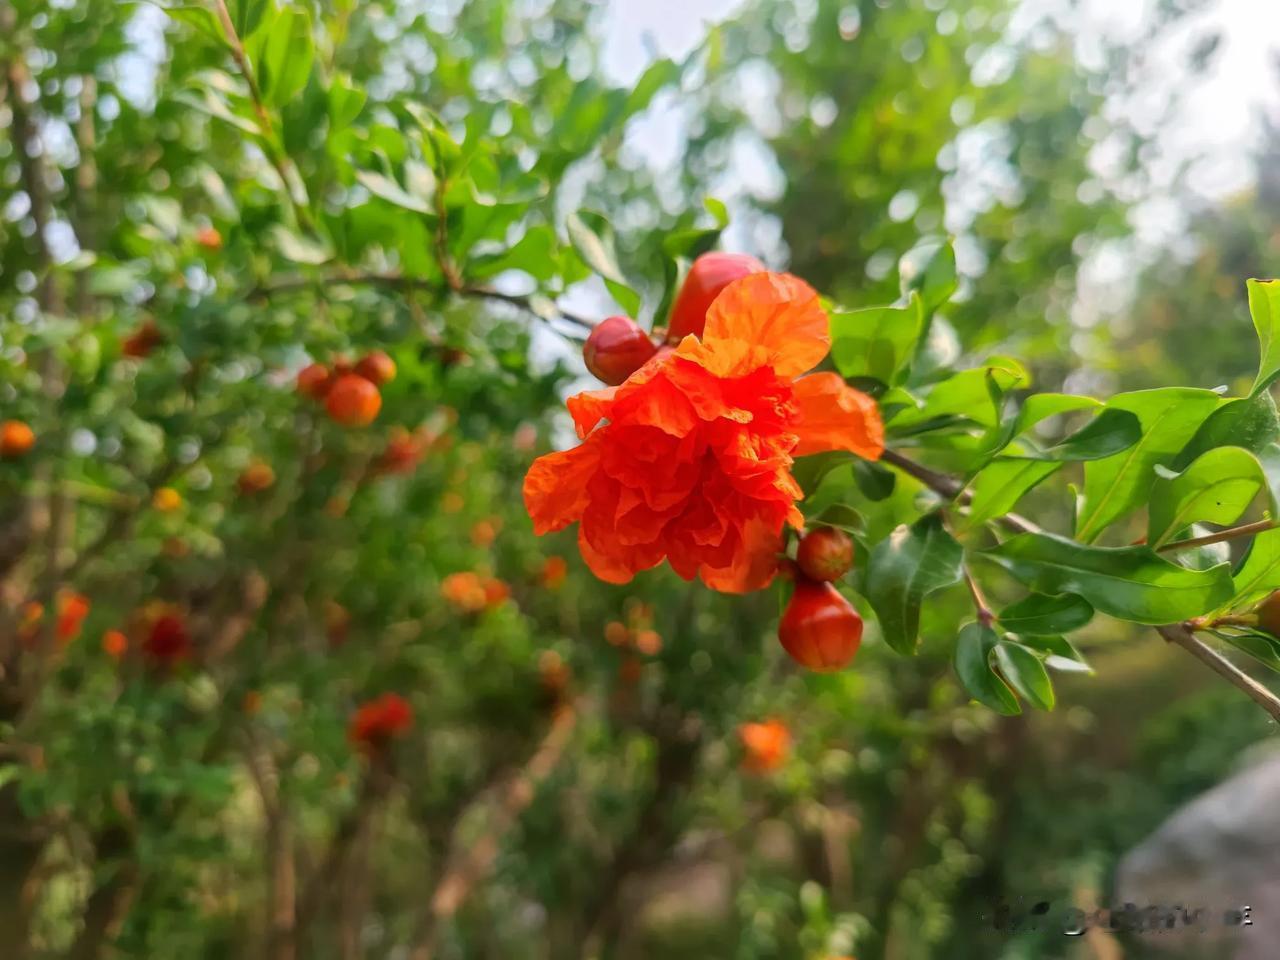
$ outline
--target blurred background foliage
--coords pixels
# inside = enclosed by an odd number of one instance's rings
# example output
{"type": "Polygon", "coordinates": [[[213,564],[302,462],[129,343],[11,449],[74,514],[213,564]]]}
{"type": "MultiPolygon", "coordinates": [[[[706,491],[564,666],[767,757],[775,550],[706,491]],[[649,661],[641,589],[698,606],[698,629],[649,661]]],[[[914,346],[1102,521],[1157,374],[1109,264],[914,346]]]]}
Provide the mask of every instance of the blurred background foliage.
{"type": "MultiPolygon", "coordinates": [[[[954,235],[963,285],[930,346],[942,356],[999,350],[1028,359],[1041,389],[1234,383],[1250,375],[1254,354],[1241,280],[1276,273],[1277,139],[1267,138],[1251,194],[1193,209],[1176,249],[1138,251],[1131,212],[1147,193],[1148,142],[1112,105],[1133,93],[1134,61],[1191,12],[1189,3],[1158,3],[1142,36],[1078,60],[1070,15],[1029,16],[1014,0],[760,0],[748,3],[681,63],[657,58],[630,87],[614,87],[602,65],[599,5],[577,0],[231,3],[261,90],[243,83],[212,4],[0,0],[0,413],[36,429],[33,455],[0,464],[4,754],[0,768],[0,955],[43,957],[514,957],[953,958],[1106,956],[1056,935],[993,931],[992,903],[1019,894],[1063,903],[1105,901],[1113,862],[1180,803],[1221,779],[1268,728],[1260,711],[1167,651],[1154,635],[1096,624],[1082,644],[1098,675],[1063,679],[1056,712],[1005,719],[968,704],[949,673],[950,645],[966,599],[956,590],[930,601],[922,656],[905,661],[871,637],[850,671],[820,678],[792,670],[773,637],[777,595],[726,599],[657,570],[620,589],[592,579],[568,534],[535,541],[517,495],[528,462],[567,436],[560,400],[582,371],[571,339],[582,331],[548,304],[558,294],[592,317],[615,310],[566,234],[567,215],[597,209],[617,233],[618,283],[639,292],[644,319],[659,322],[673,236],[688,250],[711,235],[707,195],[733,195],[734,237],[849,307],[891,301],[919,243],[954,235]],[[297,369],[377,348],[398,364],[374,426],[344,430],[292,388],[297,369]],[[408,698],[416,721],[394,752],[372,763],[345,739],[355,706],[386,690],[408,698]],[[156,601],[182,611],[197,654],[172,672],[146,659],[135,622],[156,601]],[[794,739],[787,762],[767,775],[744,772],[738,725],[780,716],[794,739]],[[1081,275],[1096,256],[1130,258],[1134,295],[1102,318],[1090,311],[1081,275]],[[655,170],[634,147],[652,103],[679,106],[678,169],[655,170]],[[378,469],[398,427],[425,439],[421,461],[402,474],[378,469]],[[92,601],[73,641],[59,645],[52,614],[68,588],[92,601]],[[781,189],[755,199],[735,186],[747,154],[776,169],[781,189]],[[273,468],[274,486],[247,493],[242,478],[255,461],[273,468]],[[131,649],[117,660],[99,642],[109,629],[127,632],[131,649]],[[127,344],[151,323],[159,343],[143,358],[127,344]],[[177,509],[158,510],[157,489],[177,491],[177,509]],[[34,644],[19,638],[39,602],[34,644]]],[[[1212,44],[1187,63],[1185,85],[1212,62],[1212,44]]],[[[1044,499],[1041,512],[1065,517],[1069,504],[1044,499]]]]}

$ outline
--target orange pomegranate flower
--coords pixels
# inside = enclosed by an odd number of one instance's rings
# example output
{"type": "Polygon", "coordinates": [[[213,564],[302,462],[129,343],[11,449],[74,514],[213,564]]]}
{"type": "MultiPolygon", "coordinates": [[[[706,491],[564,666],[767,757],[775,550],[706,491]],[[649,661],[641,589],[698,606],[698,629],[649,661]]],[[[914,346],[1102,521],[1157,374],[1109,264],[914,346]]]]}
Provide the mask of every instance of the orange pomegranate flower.
{"type": "Polygon", "coordinates": [[[56,626],[56,637],[60,645],[66,645],[79,636],[82,623],[89,613],[91,604],[88,598],[81,594],[73,592],[60,593],[58,604],[58,616],[56,626]]]}
{"type": "Polygon", "coordinates": [[[579,521],[578,545],[588,566],[603,580],[621,584],[665,559],[686,581],[698,576],[711,588],[737,594],[768,586],[776,572],[784,525],[802,526],[796,503],[803,493],[790,472],[795,457],[840,449],[874,461],[883,451],[883,424],[874,400],[844,383],[836,373],[805,374],[825,357],[830,347],[829,322],[812,287],[789,274],[757,273],[732,282],[712,303],[702,337],[687,336],[674,351],[657,355],[620,386],[576,395],[567,402],[582,444],[535,460],[524,481],[524,499],[536,533],[545,535],[579,521]]]}
{"type": "Polygon", "coordinates": [[[742,763],[744,770],[753,773],[767,773],[779,768],[785,761],[790,752],[791,738],[789,730],[785,723],[777,719],[770,719],[763,722],[742,724],[739,728],[738,732],[745,751],[742,763]]]}

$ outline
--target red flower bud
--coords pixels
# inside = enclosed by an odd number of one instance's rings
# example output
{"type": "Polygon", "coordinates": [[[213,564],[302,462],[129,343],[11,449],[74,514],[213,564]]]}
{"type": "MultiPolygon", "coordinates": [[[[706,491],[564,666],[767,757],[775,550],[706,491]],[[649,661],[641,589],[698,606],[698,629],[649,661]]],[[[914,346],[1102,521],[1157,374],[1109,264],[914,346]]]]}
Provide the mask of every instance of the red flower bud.
{"type": "Polygon", "coordinates": [[[848,535],[835,528],[823,527],[810,532],[801,539],[797,552],[797,563],[804,576],[815,581],[832,581],[841,577],[851,569],[853,562],[853,543],[848,535]]]}
{"type": "Polygon", "coordinates": [[[394,379],[396,375],[397,369],[395,362],[388,354],[380,350],[375,350],[360,359],[355,366],[355,372],[376,385],[380,386],[394,379]]]}
{"type": "Polygon", "coordinates": [[[733,253],[710,252],[696,258],[673,303],[668,326],[667,341],[675,344],[688,335],[701,336],[705,325],[707,312],[720,292],[733,281],[750,274],[765,271],[765,265],[753,256],[733,253]]]}
{"type": "Polygon", "coordinates": [[[301,393],[318,400],[324,398],[332,383],[330,372],[325,365],[317,363],[312,363],[302,369],[297,376],[296,383],[297,390],[301,393]]]}
{"type": "Polygon", "coordinates": [[[621,316],[613,316],[602,321],[594,327],[584,346],[583,355],[588,370],[604,383],[613,386],[620,385],[654,355],[657,348],[646,333],[632,319],[621,316]]]}
{"type": "Polygon", "coordinates": [[[801,577],[796,580],[795,590],[781,619],[778,632],[783,647],[798,664],[817,672],[831,672],[841,669],[851,661],[859,647],[863,631],[863,620],[851,605],[830,583],[812,581],[801,577]]]}
{"type": "Polygon", "coordinates": [[[381,397],[376,385],[358,374],[346,374],[339,377],[333,384],[326,397],[326,409],[331,419],[345,426],[366,426],[375,419],[381,407],[381,397]]]}

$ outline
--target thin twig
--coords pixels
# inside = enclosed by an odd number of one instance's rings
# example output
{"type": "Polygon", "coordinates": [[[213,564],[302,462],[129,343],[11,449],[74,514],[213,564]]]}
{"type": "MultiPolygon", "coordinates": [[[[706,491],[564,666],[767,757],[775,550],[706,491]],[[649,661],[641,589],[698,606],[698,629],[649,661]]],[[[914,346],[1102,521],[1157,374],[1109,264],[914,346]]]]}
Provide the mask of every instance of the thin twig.
{"type": "Polygon", "coordinates": [[[1166,641],[1176,644],[1186,650],[1219,675],[1241,690],[1278,722],[1280,722],[1280,698],[1199,639],[1184,624],[1173,624],[1155,628],[1166,641]]]}
{"type": "MultiPolygon", "coordinates": [[[[467,285],[452,291],[431,281],[390,273],[367,272],[350,274],[340,273],[316,277],[292,277],[255,287],[244,296],[247,301],[265,300],[275,296],[316,288],[347,285],[356,286],[380,286],[404,291],[424,290],[442,294],[452,292],[461,296],[499,301],[518,308],[544,321],[551,320],[543,312],[536,308],[531,297],[505,293],[485,286],[467,285]]],[[[565,310],[555,305],[556,318],[589,332],[594,326],[593,322],[584,317],[565,310]]]]}
{"type": "Polygon", "coordinates": [[[995,621],[995,616],[988,604],[967,563],[963,568],[964,579],[973,600],[978,619],[984,626],[989,626],[995,621]]]}
{"type": "Polygon", "coordinates": [[[1267,519],[1217,531],[1203,536],[1165,543],[1155,548],[1159,552],[1175,552],[1218,543],[1249,536],[1275,529],[1279,525],[1276,520],[1267,519]]]}

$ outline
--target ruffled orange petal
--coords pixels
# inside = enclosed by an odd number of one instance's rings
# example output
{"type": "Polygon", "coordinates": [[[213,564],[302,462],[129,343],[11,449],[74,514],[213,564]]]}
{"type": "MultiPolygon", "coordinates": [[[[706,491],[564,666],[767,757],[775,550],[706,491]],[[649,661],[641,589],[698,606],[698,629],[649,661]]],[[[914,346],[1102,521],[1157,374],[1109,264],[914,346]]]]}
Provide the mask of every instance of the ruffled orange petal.
{"type": "Polygon", "coordinates": [[[704,564],[698,573],[707,586],[720,592],[733,593],[744,593],[762,589],[771,583],[778,569],[778,558],[783,546],[781,531],[772,530],[763,520],[752,518],[744,523],[740,531],[741,543],[731,563],[724,568],[714,569],[704,564]]]}
{"type": "Polygon", "coordinates": [[[620,387],[611,387],[600,390],[585,391],[568,398],[565,405],[574,421],[577,433],[580,438],[585,438],[600,421],[608,417],[608,412],[620,387]]]}
{"type": "Polygon", "coordinates": [[[723,349],[730,353],[741,374],[751,371],[740,369],[745,364],[760,364],[759,357],[782,377],[795,377],[811,369],[825,357],[830,347],[829,322],[816,293],[807,283],[789,274],[764,272],[748,275],[733,282],[722,291],[710,307],[702,340],[705,346],[716,352],[723,349]]]}
{"type": "Polygon", "coordinates": [[[884,425],[877,405],[873,398],[849,386],[836,373],[822,372],[800,378],[794,382],[794,396],[801,415],[794,431],[801,439],[793,455],[802,456],[832,450],[847,450],[865,459],[877,460],[884,450],[884,425]]]}
{"type": "Polygon", "coordinates": [[[545,455],[534,461],[526,475],[523,486],[523,497],[527,511],[533,521],[535,534],[539,535],[560,530],[581,518],[588,504],[588,483],[599,468],[601,456],[600,433],[596,433],[578,446],[568,450],[545,455]]]}

